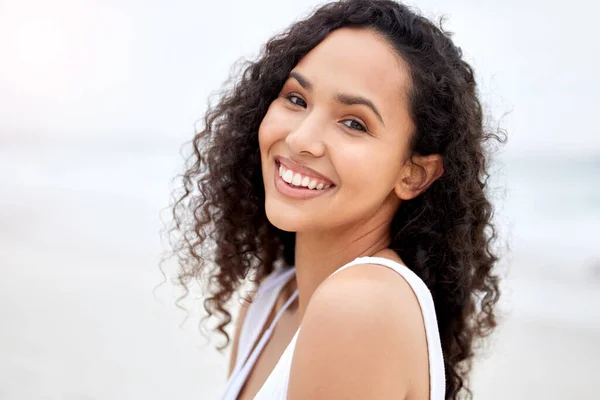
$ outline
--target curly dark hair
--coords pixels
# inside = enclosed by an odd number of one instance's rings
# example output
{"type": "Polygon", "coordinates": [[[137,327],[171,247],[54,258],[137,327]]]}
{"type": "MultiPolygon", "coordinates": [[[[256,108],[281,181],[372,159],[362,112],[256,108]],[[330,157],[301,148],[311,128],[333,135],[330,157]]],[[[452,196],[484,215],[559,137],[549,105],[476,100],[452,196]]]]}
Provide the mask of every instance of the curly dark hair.
{"type": "Polygon", "coordinates": [[[404,5],[388,0],[346,0],[324,5],[267,42],[256,62],[247,61],[239,78],[232,87],[224,91],[217,104],[209,108],[204,118],[205,128],[193,137],[193,150],[182,178],[182,187],[174,192],[172,243],[179,262],[178,281],[188,295],[188,285],[193,281],[209,282],[204,304],[209,317],[218,317],[216,330],[225,336],[225,348],[230,340],[224,328],[232,321],[228,303],[241,284],[248,281],[258,284],[280,263],[285,267],[294,265],[295,233],[281,231],[268,221],[265,211],[265,199],[258,140],[259,125],[295,65],[331,32],[342,27],[367,28],[383,36],[407,63],[412,81],[409,96],[411,117],[415,125],[411,145],[412,153],[420,155],[441,154],[445,173],[425,191],[412,200],[403,201],[391,224],[391,248],[424,281],[432,293],[436,309],[447,375],[446,399],[457,399],[461,392],[471,397],[466,384],[474,353],[474,342],[488,335],[496,325],[495,305],[499,297],[498,278],[492,271],[498,259],[492,246],[497,234],[492,220],[493,208],[487,193],[490,141],[504,142],[502,135],[485,127],[481,103],[478,97],[473,69],[462,58],[462,50],[454,45],[448,32],[404,5]]]}

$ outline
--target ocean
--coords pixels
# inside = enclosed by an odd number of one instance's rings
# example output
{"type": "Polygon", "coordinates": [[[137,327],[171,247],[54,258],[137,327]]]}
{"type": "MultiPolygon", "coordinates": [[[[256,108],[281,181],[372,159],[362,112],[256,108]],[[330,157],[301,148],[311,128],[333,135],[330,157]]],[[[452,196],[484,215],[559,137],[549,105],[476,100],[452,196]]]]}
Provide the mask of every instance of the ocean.
{"type": "MultiPolygon", "coordinates": [[[[97,234],[108,240],[116,235],[133,247],[140,246],[135,236],[149,225],[131,226],[136,232],[119,228],[119,219],[128,226],[132,217],[128,206],[139,207],[147,212],[149,217],[163,207],[168,206],[172,180],[181,170],[183,163],[179,143],[145,144],[143,148],[133,149],[117,143],[63,143],[44,145],[19,143],[4,143],[0,148],[0,181],[9,197],[11,189],[35,192],[40,201],[54,202],[53,207],[62,207],[61,203],[80,205],[76,200],[83,200],[88,207],[79,211],[90,226],[98,227],[97,234]]],[[[549,268],[548,275],[557,279],[574,280],[594,279],[600,272],[600,155],[586,157],[541,155],[523,156],[500,156],[494,163],[489,188],[496,207],[496,220],[501,236],[499,242],[510,246],[509,257],[534,257],[538,262],[526,268],[535,271],[542,266],[549,268]]]]}

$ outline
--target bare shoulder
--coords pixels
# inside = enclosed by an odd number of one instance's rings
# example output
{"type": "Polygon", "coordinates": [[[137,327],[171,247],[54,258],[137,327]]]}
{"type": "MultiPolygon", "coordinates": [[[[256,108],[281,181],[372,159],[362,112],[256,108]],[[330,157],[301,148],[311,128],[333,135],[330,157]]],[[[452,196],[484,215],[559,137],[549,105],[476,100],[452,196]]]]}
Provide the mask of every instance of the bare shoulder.
{"type": "Polygon", "coordinates": [[[427,348],[423,318],[418,301],[409,284],[397,272],[379,265],[364,264],[353,266],[338,272],[323,282],[311,297],[303,319],[293,359],[288,395],[290,400],[307,398],[316,399],[334,398],[361,399],[386,399],[411,398],[428,385],[428,371],[427,348]]]}

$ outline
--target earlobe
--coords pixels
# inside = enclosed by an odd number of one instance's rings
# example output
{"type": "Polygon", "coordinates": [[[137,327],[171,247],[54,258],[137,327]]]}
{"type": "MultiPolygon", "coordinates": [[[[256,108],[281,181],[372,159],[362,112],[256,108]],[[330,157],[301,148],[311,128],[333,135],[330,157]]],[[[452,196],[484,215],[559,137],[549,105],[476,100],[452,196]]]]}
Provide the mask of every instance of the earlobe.
{"type": "Polygon", "coordinates": [[[401,171],[399,179],[394,188],[396,195],[402,200],[409,200],[414,198],[423,192],[444,173],[443,158],[438,153],[425,156],[414,156],[406,162],[401,171]]]}

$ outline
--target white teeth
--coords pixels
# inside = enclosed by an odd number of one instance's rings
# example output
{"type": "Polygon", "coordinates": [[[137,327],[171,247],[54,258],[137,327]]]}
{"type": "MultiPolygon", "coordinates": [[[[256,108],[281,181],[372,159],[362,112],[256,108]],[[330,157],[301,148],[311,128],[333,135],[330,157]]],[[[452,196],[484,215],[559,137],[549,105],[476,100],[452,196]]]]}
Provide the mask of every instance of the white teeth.
{"type": "Polygon", "coordinates": [[[279,175],[283,180],[289,184],[296,186],[303,187],[313,190],[313,189],[320,190],[326,189],[332,186],[331,184],[324,185],[323,183],[319,183],[314,179],[304,176],[298,173],[295,173],[291,170],[286,169],[283,165],[279,165],[279,175]]]}
{"type": "Polygon", "coordinates": [[[283,180],[288,183],[292,183],[293,175],[294,175],[292,171],[290,170],[286,170],[282,177],[283,180]]]}
{"type": "Polygon", "coordinates": [[[302,176],[300,174],[296,173],[295,175],[294,173],[292,184],[296,186],[300,186],[302,181],[302,176]]]}

